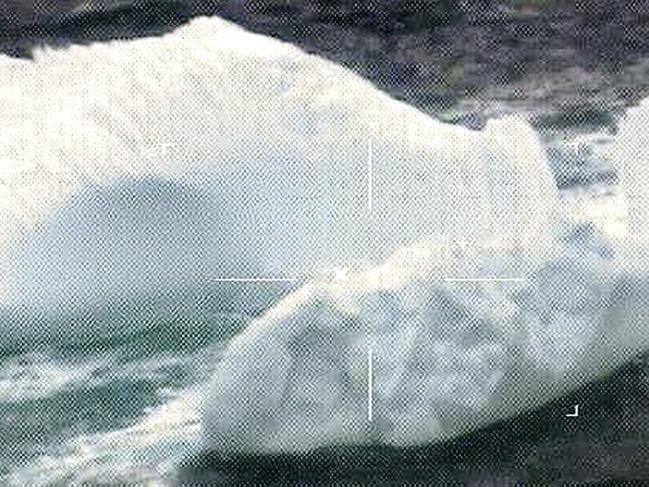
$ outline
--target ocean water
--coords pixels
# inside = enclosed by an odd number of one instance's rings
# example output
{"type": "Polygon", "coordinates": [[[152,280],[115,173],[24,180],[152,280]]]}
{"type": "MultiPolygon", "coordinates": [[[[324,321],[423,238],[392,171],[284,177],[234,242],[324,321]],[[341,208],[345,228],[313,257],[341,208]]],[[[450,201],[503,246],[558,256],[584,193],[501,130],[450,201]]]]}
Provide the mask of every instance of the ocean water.
{"type": "Polygon", "coordinates": [[[0,432],[0,475],[9,485],[236,483],[326,485],[554,482],[610,479],[635,480],[646,474],[647,417],[641,413],[647,377],[645,360],[636,358],[649,348],[647,208],[646,104],[628,111],[617,135],[594,134],[545,143],[522,117],[493,120],[481,131],[443,124],[386,95],[347,70],[275,40],[254,35],[217,18],[198,19],[164,37],[37,51],[34,61],[0,59],[3,130],[0,134],[0,432]],[[601,171],[614,171],[621,184],[558,189],[553,172],[601,171]],[[578,438],[575,456],[592,461],[573,471],[561,459],[544,457],[568,438],[578,438]],[[578,402],[586,411],[586,420],[566,426],[566,414],[578,402]],[[566,169],[566,153],[587,164],[566,169]],[[622,417],[632,426],[621,432],[613,424],[622,417]]]}
{"type": "Polygon", "coordinates": [[[7,482],[18,485],[48,485],[52,483],[107,482],[132,482],[173,478],[174,468],[185,455],[199,446],[198,438],[202,384],[208,379],[228,340],[245,326],[249,318],[239,315],[216,313],[212,316],[189,317],[185,320],[153,322],[143,329],[122,335],[84,340],[63,341],[26,352],[7,351],[3,354],[1,386],[3,436],[2,473],[7,482]]]}

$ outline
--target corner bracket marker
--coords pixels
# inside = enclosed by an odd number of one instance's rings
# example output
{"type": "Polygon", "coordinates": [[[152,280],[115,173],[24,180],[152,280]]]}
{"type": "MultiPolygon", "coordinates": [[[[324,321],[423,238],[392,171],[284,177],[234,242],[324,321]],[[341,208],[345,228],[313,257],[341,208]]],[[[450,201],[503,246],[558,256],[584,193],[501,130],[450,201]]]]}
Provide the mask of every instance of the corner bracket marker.
{"type": "Polygon", "coordinates": [[[577,403],[574,408],[574,413],[567,414],[564,416],[569,417],[578,417],[579,415],[579,406],[577,403]]]}

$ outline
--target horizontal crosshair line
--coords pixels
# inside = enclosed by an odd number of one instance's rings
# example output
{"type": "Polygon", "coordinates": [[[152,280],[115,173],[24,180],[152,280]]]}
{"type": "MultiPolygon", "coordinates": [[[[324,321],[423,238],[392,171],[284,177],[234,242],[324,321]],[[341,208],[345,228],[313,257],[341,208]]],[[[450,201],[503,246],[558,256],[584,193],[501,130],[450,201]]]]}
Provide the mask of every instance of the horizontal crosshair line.
{"type": "MultiPolygon", "coordinates": [[[[271,278],[249,277],[251,278],[243,277],[225,277],[221,278],[213,278],[212,281],[217,282],[248,282],[252,283],[261,282],[299,282],[303,280],[303,278],[271,278]]],[[[528,280],[524,278],[444,278],[444,281],[449,282],[525,282],[528,280]]]]}
{"type": "Polygon", "coordinates": [[[231,277],[227,277],[225,278],[213,278],[212,280],[216,282],[298,282],[302,280],[297,278],[261,278],[231,277]]]}
{"type": "Polygon", "coordinates": [[[449,282],[524,282],[528,279],[522,278],[445,278],[444,281],[449,282]]]}

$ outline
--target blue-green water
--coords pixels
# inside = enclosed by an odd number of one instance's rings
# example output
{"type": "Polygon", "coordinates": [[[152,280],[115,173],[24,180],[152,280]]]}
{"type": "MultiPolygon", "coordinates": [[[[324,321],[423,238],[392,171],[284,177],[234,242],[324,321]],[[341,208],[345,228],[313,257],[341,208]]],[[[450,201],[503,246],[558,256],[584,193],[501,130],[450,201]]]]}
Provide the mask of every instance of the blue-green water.
{"type": "Polygon", "coordinates": [[[246,317],[218,315],[209,318],[156,323],[135,333],[95,340],[52,344],[33,351],[8,353],[0,359],[0,436],[4,445],[0,452],[0,473],[7,482],[18,485],[83,480],[85,476],[94,481],[102,479],[101,464],[108,465],[112,479],[117,470],[123,470],[124,480],[131,481],[172,457],[174,444],[184,451],[186,446],[197,441],[200,394],[200,386],[207,381],[228,337],[246,324],[246,317]],[[164,407],[175,402],[189,401],[195,408],[182,410],[186,418],[166,417],[164,407]],[[165,432],[160,436],[154,426],[138,427],[159,419],[172,437],[164,446],[165,432]]]}

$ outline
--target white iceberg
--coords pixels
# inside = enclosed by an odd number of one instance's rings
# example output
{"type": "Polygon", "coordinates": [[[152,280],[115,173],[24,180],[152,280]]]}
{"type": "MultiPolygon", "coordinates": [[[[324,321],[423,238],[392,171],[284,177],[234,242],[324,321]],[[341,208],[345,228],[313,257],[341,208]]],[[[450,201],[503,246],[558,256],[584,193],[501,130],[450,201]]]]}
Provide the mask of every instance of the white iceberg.
{"type": "MultiPolygon", "coordinates": [[[[200,18],[163,37],[36,51],[34,61],[0,62],[0,100],[3,122],[0,141],[0,304],[48,311],[93,306],[101,302],[207,285],[215,278],[308,275],[327,265],[382,260],[398,248],[432,232],[473,242],[495,237],[524,246],[531,240],[543,245],[557,196],[538,137],[524,121],[511,118],[490,122],[483,132],[445,125],[379,91],[352,72],[282,42],[250,33],[219,18],[200,18]]],[[[244,313],[251,305],[243,300],[237,304],[244,313]]]]}

